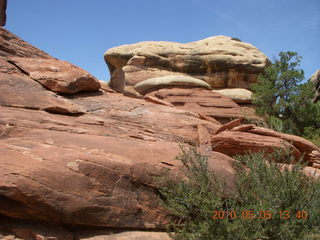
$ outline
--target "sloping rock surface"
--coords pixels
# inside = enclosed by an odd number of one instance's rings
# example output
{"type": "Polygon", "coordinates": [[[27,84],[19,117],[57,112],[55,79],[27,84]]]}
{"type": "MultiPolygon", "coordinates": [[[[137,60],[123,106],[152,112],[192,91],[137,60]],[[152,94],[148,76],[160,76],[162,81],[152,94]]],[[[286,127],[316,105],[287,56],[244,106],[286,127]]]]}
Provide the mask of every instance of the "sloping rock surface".
{"type": "Polygon", "coordinates": [[[0,28],[0,60],[5,61],[18,68],[21,72],[30,78],[38,81],[41,85],[50,90],[59,93],[74,93],[82,91],[94,91],[100,89],[100,84],[98,80],[90,74],[82,69],[69,63],[62,61],[56,59],[30,45],[3,28],[0,28]]]}
{"type": "Polygon", "coordinates": [[[185,44],[173,42],[142,42],[134,44],[121,46],[109,49],[105,54],[105,60],[109,67],[111,78],[110,86],[117,91],[122,92],[126,86],[133,86],[140,82],[151,78],[178,74],[186,74],[200,79],[207,82],[214,88],[226,88],[228,87],[249,88],[250,83],[255,82],[259,73],[262,72],[268,63],[267,57],[255,47],[250,44],[242,42],[237,39],[224,36],[216,36],[185,44]]]}
{"type": "MultiPolygon", "coordinates": [[[[174,157],[180,152],[179,143],[197,146],[208,156],[209,169],[225,180],[227,189],[231,194],[234,190],[233,154],[238,153],[245,153],[252,150],[272,150],[274,146],[279,146],[283,143],[291,149],[296,157],[320,150],[303,139],[284,135],[258,128],[253,125],[243,127],[239,126],[241,119],[223,125],[217,120],[242,117],[240,107],[229,98],[202,88],[167,88],[154,91],[140,99],[129,98],[112,90],[105,84],[102,89],[89,92],[81,92],[65,95],[59,95],[43,86],[40,78],[51,78],[54,71],[43,71],[37,81],[36,76],[40,67],[56,66],[56,74],[63,79],[70,79],[70,65],[54,58],[24,42],[4,29],[0,29],[0,203],[0,215],[29,222],[39,221],[57,226],[98,227],[110,228],[117,231],[142,230],[163,230],[163,225],[170,220],[170,214],[160,206],[156,185],[156,177],[161,176],[168,171],[177,181],[183,177],[183,165],[174,157]],[[39,62],[39,69],[34,72],[34,62],[39,62]]],[[[49,235],[39,230],[23,230],[22,233],[44,239],[49,235]]],[[[156,233],[137,233],[135,237],[155,237],[159,237],[156,233]]],[[[313,155],[307,173],[318,173],[311,163],[315,161],[313,155]]],[[[105,236],[124,238],[127,233],[120,233],[116,236],[105,236]]],[[[69,238],[69,232],[62,231],[61,234],[69,238]]],[[[0,226],[4,226],[4,220],[0,217],[0,226]]],[[[64,237],[58,236],[52,239],[59,240],[64,237]]],[[[86,78],[84,85],[92,80],[86,78]]],[[[21,232],[13,232],[17,237],[21,232]]]]}

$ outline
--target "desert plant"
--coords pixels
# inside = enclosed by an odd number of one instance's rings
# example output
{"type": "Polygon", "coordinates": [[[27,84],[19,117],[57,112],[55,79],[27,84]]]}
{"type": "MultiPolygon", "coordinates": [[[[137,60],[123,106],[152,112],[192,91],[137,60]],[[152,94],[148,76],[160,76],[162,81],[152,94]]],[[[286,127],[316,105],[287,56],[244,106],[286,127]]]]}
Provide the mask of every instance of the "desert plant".
{"type": "MultiPolygon", "coordinates": [[[[256,113],[265,117],[267,122],[271,122],[271,126],[276,123],[275,127],[279,126],[280,122],[282,131],[287,133],[304,136],[306,127],[320,128],[320,103],[313,103],[314,87],[311,82],[303,83],[304,77],[304,72],[299,67],[302,57],[295,52],[279,52],[279,58],[274,60],[272,64],[266,68],[264,72],[259,75],[257,83],[252,84],[251,86],[254,92],[254,97],[253,102],[256,107],[256,113]]],[[[314,138],[320,137],[317,135],[311,137],[314,138]]]]}
{"type": "Polygon", "coordinates": [[[226,194],[223,181],[215,176],[208,168],[208,158],[202,155],[194,148],[188,149],[182,147],[182,152],[177,158],[181,160],[185,167],[185,179],[179,181],[171,179],[167,176],[160,181],[159,189],[163,203],[176,217],[175,221],[171,222],[168,227],[169,231],[173,231],[172,238],[178,240],[209,240],[213,239],[244,240],[268,239],[272,240],[311,239],[311,234],[316,234],[320,232],[320,180],[311,180],[302,173],[302,166],[298,165],[291,166],[290,169],[284,165],[274,163],[274,161],[281,162],[283,154],[278,152],[276,154],[256,153],[237,157],[235,168],[236,178],[235,182],[236,190],[232,196],[226,194]]]}

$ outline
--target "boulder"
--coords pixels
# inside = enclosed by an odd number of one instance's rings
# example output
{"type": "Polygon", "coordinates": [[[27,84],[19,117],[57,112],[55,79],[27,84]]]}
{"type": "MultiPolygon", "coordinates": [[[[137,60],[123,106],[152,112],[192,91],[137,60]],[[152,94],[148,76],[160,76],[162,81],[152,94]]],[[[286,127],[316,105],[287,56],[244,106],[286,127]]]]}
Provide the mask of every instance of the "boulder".
{"type": "MultiPolygon", "coordinates": [[[[282,133],[277,132],[273,130],[256,126],[252,124],[247,124],[232,128],[229,132],[234,132],[234,139],[229,138],[229,133],[225,136],[219,136],[220,134],[213,137],[217,143],[217,147],[221,144],[225,147],[225,145],[229,145],[226,143],[220,143],[220,137],[225,137],[230,144],[233,144],[239,140],[239,144],[242,144],[240,140],[243,137],[243,141],[247,141],[248,136],[251,136],[256,138],[261,139],[265,138],[266,140],[270,139],[265,144],[269,145],[269,142],[272,146],[272,143],[276,138],[278,142],[282,140],[286,142],[284,146],[287,146],[295,152],[297,151],[303,155],[295,154],[296,158],[302,157],[309,165],[316,164],[320,155],[318,156],[317,154],[320,150],[316,145],[309,141],[301,137],[293,135],[282,133]],[[245,134],[235,133],[237,132],[241,132],[245,134]],[[253,134],[255,135],[246,135],[248,134],[253,134]],[[274,138],[272,139],[268,137],[274,138]]],[[[257,139],[257,148],[265,146],[264,144],[259,142],[257,139]]],[[[245,150],[246,146],[238,146],[245,150]]],[[[277,147],[279,146],[277,142],[274,146],[277,147]]],[[[255,146],[250,146],[249,149],[253,148],[255,146]]],[[[216,147],[213,149],[218,151],[216,147]]],[[[221,151],[226,153],[226,150],[221,151]]],[[[219,129],[216,131],[219,132],[219,129]]]]}
{"type": "Polygon", "coordinates": [[[263,136],[257,134],[245,132],[232,131],[226,130],[212,137],[211,142],[212,146],[212,150],[225,154],[229,156],[241,155],[250,153],[263,151],[267,153],[273,152],[275,148],[284,149],[288,149],[297,161],[302,157],[302,153],[294,146],[288,142],[277,137],[263,136]]]}
{"type": "Polygon", "coordinates": [[[315,88],[315,93],[314,102],[316,102],[320,100],[320,70],[318,70],[311,76],[310,81],[314,84],[315,88]]]}
{"type": "Polygon", "coordinates": [[[252,102],[252,97],[253,93],[250,90],[242,88],[229,88],[231,89],[226,88],[228,89],[212,90],[230,98],[237,103],[242,104],[251,104],[252,102]]]}
{"type": "Polygon", "coordinates": [[[310,154],[314,151],[318,151],[319,152],[320,150],[316,145],[309,141],[301,137],[293,135],[281,133],[277,132],[273,130],[255,126],[255,127],[248,130],[249,133],[252,133],[257,134],[263,136],[268,136],[275,137],[279,139],[282,139],[290,143],[295,147],[302,153],[304,154],[303,159],[304,157],[305,161],[310,162],[311,158],[310,154]]]}
{"type": "Polygon", "coordinates": [[[100,86],[100,82],[94,77],[90,74],[84,70],[67,62],[54,59],[40,59],[20,57],[10,57],[8,61],[18,67],[21,71],[32,79],[38,82],[47,89],[57,93],[65,93],[69,94],[78,92],[83,91],[94,91],[99,90],[100,86]]]}
{"type": "Polygon", "coordinates": [[[5,61],[19,69],[20,73],[40,83],[45,88],[57,93],[74,93],[82,91],[95,91],[100,89],[100,83],[96,78],[84,70],[67,62],[58,60],[28,44],[3,28],[0,28],[0,38],[1,42],[0,53],[1,59],[5,61]]]}
{"type": "Polygon", "coordinates": [[[207,83],[199,79],[187,76],[179,75],[172,75],[168,76],[154,78],[151,78],[138,83],[134,86],[134,89],[139,93],[143,95],[144,95],[149,92],[159,89],[169,87],[177,87],[196,88],[200,88],[211,89],[211,86],[207,83]]]}
{"type": "Polygon", "coordinates": [[[201,88],[183,88],[174,87],[170,88],[164,88],[151,92],[146,96],[153,96],[172,104],[177,108],[198,113],[206,117],[213,118],[224,124],[230,121],[230,120],[240,118],[245,116],[249,118],[256,118],[253,110],[245,107],[241,107],[229,98],[219,93],[213,92],[213,91],[201,88]]]}
{"type": "Polygon", "coordinates": [[[26,75],[21,73],[19,69],[15,66],[6,61],[3,57],[0,57],[0,105],[10,107],[31,109],[38,110],[42,110],[53,113],[82,114],[83,112],[80,106],[69,101],[69,100],[55,94],[53,92],[47,91],[38,83],[31,79],[26,75]]]}
{"type": "Polygon", "coordinates": [[[258,74],[261,73],[269,62],[266,56],[256,48],[250,44],[242,42],[237,39],[224,36],[208,37],[202,40],[185,44],[173,42],[156,42],[148,41],[129,45],[125,45],[109,49],[105,54],[105,60],[109,68],[111,77],[110,86],[118,92],[123,92],[125,86],[133,86],[150,78],[172,75],[188,75],[206,81],[212,88],[244,88],[249,89],[251,83],[256,82],[258,74]]]}

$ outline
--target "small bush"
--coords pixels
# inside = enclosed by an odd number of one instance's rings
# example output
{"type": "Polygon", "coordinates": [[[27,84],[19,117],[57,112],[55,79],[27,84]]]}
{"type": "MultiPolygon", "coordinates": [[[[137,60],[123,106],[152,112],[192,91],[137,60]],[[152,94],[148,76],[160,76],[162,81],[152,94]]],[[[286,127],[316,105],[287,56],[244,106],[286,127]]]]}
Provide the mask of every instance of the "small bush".
{"type": "Polygon", "coordinates": [[[282,163],[280,157],[284,155],[280,153],[267,155],[262,153],[251,154],[237,157],[238,162],[235,166],[236,176],[236,191],[232,197],[225,195],[224,183],[208,170],[207,157],[203,156],[195,148],[187,149],[182,148],[182,152],[177,158],[181,160],[186,168],[186,179],[176,182],[167,177],[160,181],[159,189],[165,206],[178,218],[168,226],[169,231],[173,231],[172,238],[176,240],[209,240],[213,239],[230,240],[255,240],[259,239],[282,240],[317,239],[314,234],[319,234],[320,230],[320,180],[310,180],[301,172],[302,166],[296,165],[289,170],[278,164],[270,164],[275,160],[282,163]],[[225,214],[223,218],[213,219],[215,210],[225,214]],[[237,215],[226,214],[228,210],[237,215]],[[266,217],[271,219],[261,219],[266,217]],[[286,219],[289,213],[290,217],[286,219]]]}

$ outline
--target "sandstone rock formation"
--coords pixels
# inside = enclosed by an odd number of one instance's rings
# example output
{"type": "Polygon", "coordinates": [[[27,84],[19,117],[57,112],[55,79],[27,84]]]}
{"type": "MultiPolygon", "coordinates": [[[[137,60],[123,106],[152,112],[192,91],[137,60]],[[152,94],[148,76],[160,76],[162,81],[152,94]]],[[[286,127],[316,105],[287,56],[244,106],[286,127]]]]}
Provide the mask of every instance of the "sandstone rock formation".
{"type": "Polygon", "coordinates": [[[82,91],[95,91],[100,88],[100,84],[98,80],[87,72],[78,67],[66,62],[58,60],[39,50],[29,45],[6,30],[0,27],[0,39],[1,43],[0,50],[0,61],[6,62],[5,67],[12,66],[13,71],[19,71],[29,78],[37,81],[45,88],[58,93],[76,93],[82,91]]]}
{"type": "Polygon", "coordinates": [[[151,96],[156,97],[172,104],[177,108],[198,113],[204,116],[212,118],[217,120],[221,123],[225,123],[233,119],[239,118],[245,116],[249,118],[255,118],[254,111],[249,108],[245,108],[241,107],[236,103],[229,98],[219,93],[210,90],[199,88],[181,88],[174,87],[170,88],[165,88],[154,91],[147,94],[147,96],[151,96]]]}
{"type": "Polygon", "coordinates": [[[144,95],[147,93],[158,89],[170,87],[175,87],[196,88],[200,88],[211,89],[211,86],[207,83],[201,80],[187,76],[179,75],[170,75],[172,76],[167,76],[154,78],[150,78],[141,82],[137,83],[134,87],[135,90],[142,95],[144,95]]]}
{"type": "Polygon", "coordinates": [[[225,88],[227,89],[215,90],[212,91],[217,92],[232,99],[234,101],[239,104],[251,104],[252,102],[252,96],[253,94],[251,90],[240,88],[229,88],[231,89],[225,88]]]}
{"type": "Polygon", "coordinates": [[[243,116],[241,107],[227,97],[203,88],[186,88],[168,87],[150,92],[141,99],[127,97],[112,90],[105,84],[97,91],[90,87],[92,83],[99,89],[100,82],[83,70],[74,72],[75,66],[53,58],[28,44],[4,29],[0,28],[0,211],[0,234],[13,238],[62,240],[71,239],[92,239],[96,234],[86,235],[80,232],[93,227],[102,227],[108,230],[100,239],[130,239],[167,239],[167,234],[151,232],[162,230],[164,225],[170,220],[170,213],[160,206],[156,186],[156,177],[167,171],[177,180],[183,177],[181,162],[174,158],[180,151],[179,144],[198,146],[208,157],[209,168],[219,177],[225,179],[227,190],[232,193],[234,188],[233,154],[259,150],[271,151],[272,147],[284,144],[293,150],[294,156],[309,155],[305,158],[309,166],[305,171],[311,176],[319,175],[320,170],[314,167],[315,159],[313,155],[320,150],[306,140],[290,135],[286,135],[249,125],[241,126],[241,118],[230,123],[228,118],[238,118],[243,116]],[[59,95],[62,89],[67,89],[69,94],[59,95]],[[69,82],[65,85],[58,82],[65,78],[69,82]],[[39,67],[34,66],[34,62],[39,62],[39,67]],[[87,77],[72,77],[79,74],[87,77]],[[57,83],[52,83],[53,79],[58,79],[57,83]],[[138,230],[143,232],[124,232],[138,230]]]}
{"type": "Polygon", "coordinates": [[[172,42],[144,42],[112,48],[105,53],[105,59],[109,68],[111,77],[110,86],[118,92],[123,92],[126,86],[133,86],[150,78],[172,75],[188,75],[202,80],[208,83],[214,88],[249,88],[250,83],[256,82],[257,76],[265,67],[268,63],[267,57],[256,48],[250,44],[242,42],[237,39],[224,36],[217,36],[208,38],[195,42],[184,44],[172,42]]]}
{"type": "Polygon", "coordinates": [[[318,70],[311,76],[310,81],[314,84],[315,88],[315,93],[314,102],[316,102],[320,100],[320,70],[318,70]]]}

